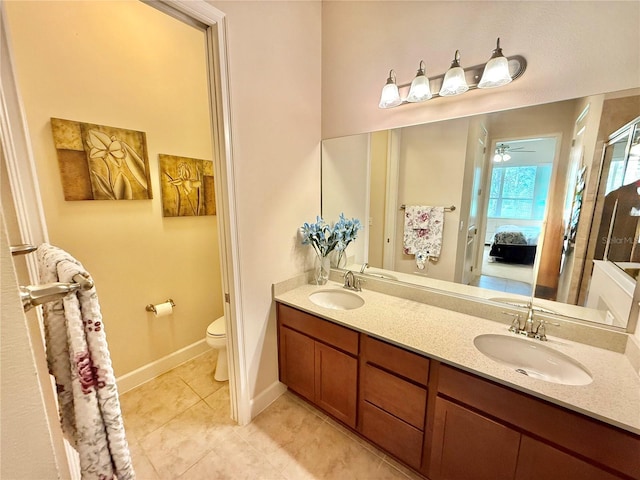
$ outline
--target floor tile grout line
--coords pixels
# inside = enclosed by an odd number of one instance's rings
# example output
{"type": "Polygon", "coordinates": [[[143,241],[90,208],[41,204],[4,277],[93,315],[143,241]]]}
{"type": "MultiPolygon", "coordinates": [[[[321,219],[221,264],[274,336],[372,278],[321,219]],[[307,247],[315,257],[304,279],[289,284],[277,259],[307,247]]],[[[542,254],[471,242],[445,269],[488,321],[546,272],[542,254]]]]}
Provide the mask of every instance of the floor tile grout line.
{"type": "MultiPolygon", "coordinates": [[[[189,470],[193,467],[204,458],[212,452],[215,448],[216,444],[214,444],[209,448],[207,448],[205,452],[200,456],[183,472],[178,475],[178,478],[185,474],[189,470]]],[[[162,476],[152,461],[143,445],[139,442],[140,447],[143,451],[145,456],[160,479],[162,476]]],[[[214,410],[203,398],[183,412],[177,415],[172,420],[176,418],[202,402],[207,407],[212,411],[214,410]]]]}
{"type": "MultiPolygon", "coordinates": [[[[290,463],[289,461],[286,466],[280,470],[277,465],[275,465],[270,461],[269,456],[264,453],[255,447],[250,443],[243,437],[239,435],[238,430],[235,429],[230,432],[234,435],[245,444],[249,447],[264,460],[268,464],[272,466],[273,470],[278,472],[282,478],[284,477],[283,473],[289,465],[290,463]]],[[[243,426],[239,428],[244,428],[243,426]]]]}
{"type": "MultiPolygon", "coordinates": [[[[142,441],[147,437],[156,431],[165,426],[170,422],[182,414],[202,401],[205,401],[195,392],[194,392],[198,398],[198,401],[188,406],[183,410],[177,413],[170,418],[169,419],[152,430],[146,433],[138,439],[138,441],[142,447],[142,441]]],[[[185,381],[176,374],[179,379],[192,391],[193,391],[185,381]]],[[[146,455],[146,449],[145,452],[146,455]]]]}
{"type": "MultiPolygon", "coordinates": [[[[312,414],[318,421],[319,426],[326,424],[333,431],[337,431],[348,443],[373,455],[371,467],[382,473],[381,469],[390,467],[402,480],[412,480],[412,477],[392,463],[395,459],[388,458],[387,454],[381,450],[377,449],[360,437],[356,435],[338,421],[307,403],[306,401],[290,393],[285,393],[296,408],[303,410],[308,414],[312,414]]],[[[244,445],[267,465],[271,466],[280,476],[278,478],[286,479],[285,471],[297,461],[296,456],[287,450],[285,446],[277,445],[288,454],[286,464],[279,466],[271,462],[267,451],[263,452],[249,441],[251,437],[242,436],[239,431],[247,426],[230,429],[224,436],[230,435],[244,445]]],[[[205,400],[215,394],[217,390],[203,397],[189,382],[189,381],[177,372],[174,372],[177,378],[193,392],[198,400],[194,403],[139,439],[142,454],[159,479],[163,477],[151,460],[141,443],[150,435],[182,415],[190,409],[202,402],[213,411],[217,410],[205,400]]],[[[175,478],[182,478],[206,457],[216,451],[217,442],[214,442],[187,468],[175,478]]]]}

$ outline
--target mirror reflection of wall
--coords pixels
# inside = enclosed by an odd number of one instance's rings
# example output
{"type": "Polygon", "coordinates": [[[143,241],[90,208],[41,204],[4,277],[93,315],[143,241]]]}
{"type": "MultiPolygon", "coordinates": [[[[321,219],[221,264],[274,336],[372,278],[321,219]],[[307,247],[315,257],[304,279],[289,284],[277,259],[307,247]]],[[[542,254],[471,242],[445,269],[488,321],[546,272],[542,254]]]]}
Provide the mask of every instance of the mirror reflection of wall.
{"type": "Polygon", "coordinates": [[[323,216],[336,216],[340,212],[366,219],[362,239],[350,246],[351,269],[357,269],[366,261],[376,272],[407,282],[492,299],[525,299],[533,291],[537,304],[561,314],[609,324],[607,312],[584,308],[595,247],[589,243],[589,232],[600,227],[601,204],[596,202],[603,146],[609,135],[640,113],[640,96],[635,90],[536,106],[323,141],[323,216]],[[416,268],[416,259],[402,252],[403,218],[402,205],[456,206],[456,210],[445,213],[442,249],[437,261],[429,263],[426,272],[416,268]],[[531,255],[526,262],[509,262],[500,257],[488,262],[491,246],[498,230],[509,225],[519,227],[521,236],[532,243],[531,255]],[[325,152],[346,139],[361,146],[346,158],[330,157],[334,166],[325,169],[325,152]],[[496,278],[510,280],[476,288],[481,277],[490,273],[496,278]],[[527,268],[527,276],[520,278],[527,290],[505,286],[527,268]],[[508,162],[494,162],[494,157],[502,150],[508,145],[508,162]],[[348,200],[342,199],[336,185],[349,191],[348,200]],[[364,195],[364,204],[356,206],[353,199],[364,195]],[[491,270],[496,267],[504,267],[502,274],[491,270]],[[345,183],[347,171],[352,174],[345,183]]]}

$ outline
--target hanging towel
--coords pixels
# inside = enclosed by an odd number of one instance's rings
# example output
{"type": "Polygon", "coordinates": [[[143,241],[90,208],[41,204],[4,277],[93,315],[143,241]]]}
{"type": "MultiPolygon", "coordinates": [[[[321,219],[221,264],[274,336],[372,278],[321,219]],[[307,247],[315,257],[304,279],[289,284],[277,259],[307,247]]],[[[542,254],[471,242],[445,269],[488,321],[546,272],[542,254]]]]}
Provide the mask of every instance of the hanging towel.
{"type": "MultiPolygon", "coordinates": [[[[89,290],[81,290],[67,295],[62,299],[43,305],[47,361],[50,373],[54,376],[58,395],[60,419],[64,435],[79,453],[82,480],[106,480],[110,479],[133,480],[135,476],[126,439],[115,380],[95,286],[89,290]]],[[[80,274],[91,279],[82,264],[62,249],[43,243],[37,250],[41,283],[62,282],[73,283],[73,276],[80,274]]]]}
{"type": "Polygon", "coordinates": [[[431,258],[437,260],[440,255],[442,243],[442,238],[444,218],[444,207],[419,206],[413,205],[405,208],[404,229],[404,253],[415,255],[417,267],[422,270],[431,258]]]}

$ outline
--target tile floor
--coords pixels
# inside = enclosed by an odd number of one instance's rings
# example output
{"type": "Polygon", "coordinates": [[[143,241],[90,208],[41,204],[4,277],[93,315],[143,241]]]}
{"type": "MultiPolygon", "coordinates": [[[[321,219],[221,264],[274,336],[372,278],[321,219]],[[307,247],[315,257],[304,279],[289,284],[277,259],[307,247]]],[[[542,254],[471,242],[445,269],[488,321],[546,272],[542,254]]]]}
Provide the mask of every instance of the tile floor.
{"type": "Polygon", "coordinates": [[[471,285],[499,292],[518,294],[525,295],[530,295],[532,291],[532,287],[531,284],[509,279],[496,277],[485,275],[480,275],[471,282],[471,285]]]}
{"type": "Polygon", "coordinates": [[[191,480],[243,479],[286,480],[334,479],[339,480],[418,480],[419,476],[405,469],[379,450],[359,438],[319,411],[289,392],[280,397],[248,425],[240,427],[230,419],[229,394],[228,382],[216,382],[213,378],[215,356],[212,350],[120,396],[127,436],[138,480],[178,479],[191,480]]]}

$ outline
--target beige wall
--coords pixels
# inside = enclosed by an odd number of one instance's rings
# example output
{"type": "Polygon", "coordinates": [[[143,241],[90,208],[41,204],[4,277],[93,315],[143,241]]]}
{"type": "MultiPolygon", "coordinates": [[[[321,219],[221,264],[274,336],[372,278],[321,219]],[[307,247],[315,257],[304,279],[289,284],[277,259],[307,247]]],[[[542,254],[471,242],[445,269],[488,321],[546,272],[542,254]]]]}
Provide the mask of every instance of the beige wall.
{"type": "Polygon", "coordinates": [[[140,2],[23,2],[5,1],[19,87],[23,98],[51,243],[58,245],[76,256],[93,275],[101,302],[115,373],[120,376],[203,339],[208,324],[222,313],[220,266],[216,216],[163,218],[158,166],[158,153],[213,160],[208,105],[204,34],[140,2]],[[146,131],[153,200],[117,201],[64,201],[49,117],[55,117],[146,131]],[[177,305],[172,317],[156,318],[145,311],[145,304],[162,302],[171,297],[177,305]]]}
{"type": "Polygon", "coordinates": [[[613,1],[552,2],[542,1],[434,1],[412,2],[389,1],[371,2],[345,1],[324,1],[323,6],[322,109],[323,139],[479,113],[579,97],[638,86],[640,79],[640,59],[639,2],[613,1]],[[449,66],[456,49],[460,49],[462,66],[469,66],[487,62],[498,36],[505,55],[524,55],[529,65],[523,77],[499,90],[475,91],[456,97],[430,101],[425,104],[410,105],[383,111],[377,107],[381,89],[391,68],[395,69],[399,84],[411,82],[421,59],[426,62],[427,74],[442,75],[449,66]]]}
{"type": "Polygon", "coordinates": [[[233,151],[236,181],[238,232],[242,292],[243,326],[245,342],[242,347],[248,370],[248,383],[255,407],[278,385],[275,310],[271,294],[271,283],[285,280],[313,266],[312,248],[301,245],[297,233],[300,226],[320,213],[320,122],[321,78],[321,15],[320,2],[266,2],[258,1],[236,2],[213,2],[227,17],[233,151]]]}

